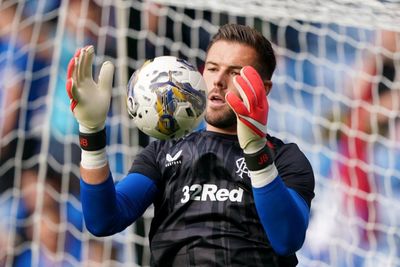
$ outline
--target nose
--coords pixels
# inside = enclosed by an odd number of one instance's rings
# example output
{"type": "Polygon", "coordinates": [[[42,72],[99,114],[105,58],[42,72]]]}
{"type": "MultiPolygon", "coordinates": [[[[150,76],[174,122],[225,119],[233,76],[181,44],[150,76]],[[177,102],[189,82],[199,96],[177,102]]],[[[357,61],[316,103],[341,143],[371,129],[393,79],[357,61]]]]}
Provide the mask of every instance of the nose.
{"type": "Polygon", "coordinates": [[[221,71],[215,75],[213,82],[214,87],[220,89],[226,89],[227,87],[227,78],[225,74],[221,71]]]}

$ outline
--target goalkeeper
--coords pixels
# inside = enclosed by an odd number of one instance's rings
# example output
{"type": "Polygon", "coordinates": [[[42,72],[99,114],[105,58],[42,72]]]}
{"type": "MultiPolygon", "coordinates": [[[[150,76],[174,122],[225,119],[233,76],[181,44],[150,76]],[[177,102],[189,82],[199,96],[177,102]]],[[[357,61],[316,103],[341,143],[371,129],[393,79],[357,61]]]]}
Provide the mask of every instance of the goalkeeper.
{"type": "Polygon", "coordinates": [[[296,144],[284,142],[267,134],[268,105],[267,96],[272,86],[271,77],[277,64],[271,43],[251,27],[229,24],[221,27],[209,44],[203,75],[207,85],[206,130],[192,133],[180,139],[165,141],[154,141],[137,155],[127,176],[115,185],[107,163],[105,122],[110,102],[114,66],[106,61],[101,68],[97,84],[93,81],[91,68],[95,49],[91,46],[79,49],[69,64],[67,88],[73,113],[79,124],[82,153],[81,162],[81,197],[86,225],[90,232],[97,236],[106,236],[120,232],[137,220],[152,203],[155,209],[149,236],[152,266],[296,266],[298,262],[295,253],[303,244],[309,219],[311,201],[314,196],[314,177],[310,163],[296,144]]]}

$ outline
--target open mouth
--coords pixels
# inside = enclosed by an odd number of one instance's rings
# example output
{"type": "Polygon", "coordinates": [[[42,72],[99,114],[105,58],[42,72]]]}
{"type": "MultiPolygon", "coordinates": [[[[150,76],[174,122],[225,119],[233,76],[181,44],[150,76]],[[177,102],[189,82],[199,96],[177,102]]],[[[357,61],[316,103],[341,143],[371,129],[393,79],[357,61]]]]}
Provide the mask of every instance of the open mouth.
{"type": "Polygon", "coordinates": [[[209,98],[210,102],[215,105],[224,105],[225,103],[225,98],[222,96],[218,94],[212,94],[209,98]]]}

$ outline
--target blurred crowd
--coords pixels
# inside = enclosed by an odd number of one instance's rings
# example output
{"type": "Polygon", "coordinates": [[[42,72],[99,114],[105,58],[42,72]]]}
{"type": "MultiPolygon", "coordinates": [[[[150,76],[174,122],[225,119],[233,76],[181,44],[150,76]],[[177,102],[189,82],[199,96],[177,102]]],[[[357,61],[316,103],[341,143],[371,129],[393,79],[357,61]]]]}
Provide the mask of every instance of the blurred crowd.
{"type": "Polygon", "coordinates": [[[92,265],[102,259],[102,242],[85,234],[79,200],[78,180],[79,174],[80,151],[76,138],[78,127],[69,110],[69,102],[65,92],[66,71],[68,63],[78,47],[96,42],[101,15],[101,8],[93,1],[72,0],[67,2],[55,1],[2,1],[0,8],[0,77],[2,81],[0,85],[0,173],[0,232],[0,266],[75,266],[80,262],[92,265]],[[57,11],[62,8],[67,10],[65,17],[59,16],[57,11]],[[79,21],[84,21],[86,25],[78,25],[79,21]],[[98,26],[93,28],[87,22],[98,26]],[[62,23],[63,29],[59,30],[62,23]]]}
{"type": "MultiPolygon", "coordinates": [[[[283,25],[276,22],[254,24],[261,30],[268,33],[276,48],[278,65],[270,100],[269,131],[286,140],[298,143],[310,159],[316,174],[317,187],[309,233],[300,255],[300,266],[317,266],[322,261],[328,266],[400,266],[399,198],[400,194],[400,33],[386,30],[370,31],[350,28],[345,32],[337,25],[308,24],[297,21],[290,25],[283,25]],[[335,37],[339,35],[345,36],[345,40],[335,37]],[[359,44],[370,44],[364,47],[359,44]]],[[[116,57],[116,38],[114,10],[101,0],[38,1],[28,0],[23,1],[2,1],[0,7],[0,132],[0,233],[0,266],[76,266],[78,262],[92,266],[117,257],[118,245],[104,252],[108,244],[102,239],[94,238],[85,231],[79,201],[79,171],[80,153],[77,137],[77,125],[69,110],[69,100],[64,90],[67,64],[77,48],[92,44],[105,56],[116,57]]],[[[132,8],[127,26],[135,32],[145,28],[147,38],[144,43],[134,38],[127,39],[129,57],[139,62],[165,53],[188,58],[202,68],[202,56],[192,56],[190,46],[205,51],[211,33],[202,25],[194,30],[184,23],[178,25],[169,17],[161,17],[163,6],[151,3],[142,13],[132,8]],[[178,45],[161,45],[158,36],[162,36],[178,45]]],[[[196,16],[195,10],[171,10],[182,13],[190,19],[196,16]]],[[[209,23],[214,16],[205,10],[201,19],[209,23]]],[[[231,17],[225,14],[218,20],[221,24],[231,17]]],[[[246,19],[238,17],[236,22],[246,23],[246,19]]],[[[97,64],[105,59],[99,58],[97,64]]]]}

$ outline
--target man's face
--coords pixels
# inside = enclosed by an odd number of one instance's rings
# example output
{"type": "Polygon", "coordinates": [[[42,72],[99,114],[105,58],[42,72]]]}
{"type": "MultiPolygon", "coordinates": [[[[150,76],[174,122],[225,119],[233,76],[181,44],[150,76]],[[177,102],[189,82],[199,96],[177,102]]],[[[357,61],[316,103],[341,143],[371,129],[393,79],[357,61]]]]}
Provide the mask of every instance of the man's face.
{"type": "Polygon", "coordinates": [[[239,74],[242,67],[249,65],[254,66],[257,61],[257,55],[255,50],[249,46],[237,43],[224,41],[216,41],[209,50],[207,56],[203,74],[207,87],[208,92],[206,113],[205,118],[207,123],[212,126],[217,128],[236,131],[236,116],[225,100],[225,94],[229,91],[239,94],[233,84],[233,77],[239,74]]]}

